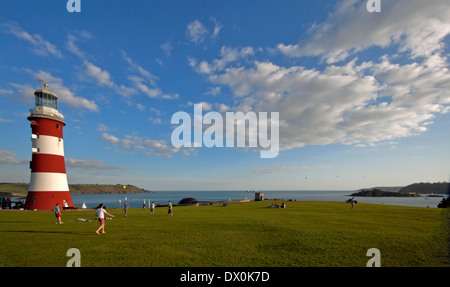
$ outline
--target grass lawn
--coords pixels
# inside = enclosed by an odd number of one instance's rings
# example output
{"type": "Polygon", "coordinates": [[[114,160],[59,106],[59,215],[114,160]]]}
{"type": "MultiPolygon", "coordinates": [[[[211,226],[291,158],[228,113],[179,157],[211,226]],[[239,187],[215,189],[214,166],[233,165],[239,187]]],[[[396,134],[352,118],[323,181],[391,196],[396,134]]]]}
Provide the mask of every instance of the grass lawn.
{"type": "Polygon", "coordinates": [[[69,259],[66,255],[67,249],[76,248],[81,252],[81,266],[107,266],[214,267],[300,267],[307,266],[320,267],[345,266],[364,267],[370,258],[365,253],[371,248],[377,248],[381,252],[381,267],[403,266],[407,267],[432,266],[449,266],[449,209],[435,209],[365,204],[357,204],[353,211],[349,204],[332,202],[287,202],[287,209],[268,208],[270,201],[233,204],[226,206],[174,207],[174,216],[166,216],[167,208],[156,208],[155,214],[150,215],[149,209],[129,209],[127,218],[123,217],[122,209],[107,209],[116,216],[113,220],[106,220],[106,234],[98,235],[94,232],[100,225],[94,218],[94,211],[62,211],[62,225],[55,224],[53,211],[0,211],[0,266],[57,266],[64,267],[69,259]],[[78,222],[78,218],[89,219],[93,222],[78,222]]]}

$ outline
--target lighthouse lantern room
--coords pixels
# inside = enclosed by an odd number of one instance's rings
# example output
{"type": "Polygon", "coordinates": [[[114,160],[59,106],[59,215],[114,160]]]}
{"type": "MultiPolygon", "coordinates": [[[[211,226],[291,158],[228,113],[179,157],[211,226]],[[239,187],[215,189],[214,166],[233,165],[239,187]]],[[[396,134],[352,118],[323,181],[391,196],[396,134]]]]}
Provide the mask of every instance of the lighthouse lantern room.
{"type": "Polygon", "coordinates": [[[25,208],[33,210],[53,210],[58,202],[62,208],[73,208],[73,203],[70,194],[67,180],[64,155],[63,136],[64,118],[62,114],[58,112],[57,107],[58,96],[48,89],[48,85],[44,83],[44,89],[35,89],[35,108],[30,110],[30,115],[28,118],[31,124],[32,133],[31,137],[32,147],[32,156],[30,164],[31,176],[25,208]]]}

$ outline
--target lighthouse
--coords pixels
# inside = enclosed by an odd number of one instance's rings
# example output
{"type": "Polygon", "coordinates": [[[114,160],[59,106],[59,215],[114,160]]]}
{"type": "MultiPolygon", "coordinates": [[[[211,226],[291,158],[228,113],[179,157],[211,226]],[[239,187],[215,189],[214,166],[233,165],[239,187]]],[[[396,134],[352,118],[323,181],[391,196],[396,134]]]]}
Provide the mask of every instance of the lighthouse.
{"type": "Polygon", "coordinates": [[[63,136],[64,118],[62,114],[58,112],[57,105],[58,96],[48,89],[48,85],[45,82],[44,89],[35,89],[35,108],[30,109],[30,114],[27,119],[30,121],[32,133],[31,137],[32,147],[32,156],[30,164],[31,174],[27,198],[25,204],[25,208],[31,210],[53,210],[58,202],[61,207],[73,208],[73,203],[70,194],[67,179],[65,165],[63,136]]]}

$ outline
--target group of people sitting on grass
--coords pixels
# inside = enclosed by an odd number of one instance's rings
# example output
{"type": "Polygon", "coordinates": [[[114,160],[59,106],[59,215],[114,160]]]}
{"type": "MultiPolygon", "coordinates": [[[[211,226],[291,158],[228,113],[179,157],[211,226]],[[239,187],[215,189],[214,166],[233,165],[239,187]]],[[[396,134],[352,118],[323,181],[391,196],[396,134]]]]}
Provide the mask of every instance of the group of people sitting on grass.
{"type": "Polygon", "coordinates": [[[284,202],[280,205],[272,203],[269,207],[270,208],[286,208],[286,204],[284,202]]]}

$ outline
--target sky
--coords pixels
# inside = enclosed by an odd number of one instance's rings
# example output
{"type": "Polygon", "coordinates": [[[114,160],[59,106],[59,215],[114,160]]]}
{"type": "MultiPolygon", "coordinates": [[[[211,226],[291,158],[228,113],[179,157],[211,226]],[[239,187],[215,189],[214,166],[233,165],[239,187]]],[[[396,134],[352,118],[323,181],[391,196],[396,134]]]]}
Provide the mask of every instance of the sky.
{"type": "Polygon", "coordinates": [[[379,0],[380,12],[369,11],[366,0],[320,1],[240,1],[172,0],[156,1],[79,0],[80,12],[68,12],[66,1],[43,0],[39,1],[16,0],[3,3],[0,12],[0,182],[30,182],[31,130],[27,117],[34,106],[34,90],[43,86],[37,79],[43,79],[59,97],[58,109],[64,116],[64,146],[68,183],[131,184],[150,190],[348,190],[379,186],[403,186],[417,182],[450,181],[450,6],[447,0],[379,0]],[[195,104],[202,104],[203,113],[216,112],[225,118],[227,113],[279,113],[279,154],[274,158],[260,158],[260,147],[175,147],[171,140],[172,132],[181,125],[170,121],[176,112],[186,112],[194,118],[195,104]]]}

